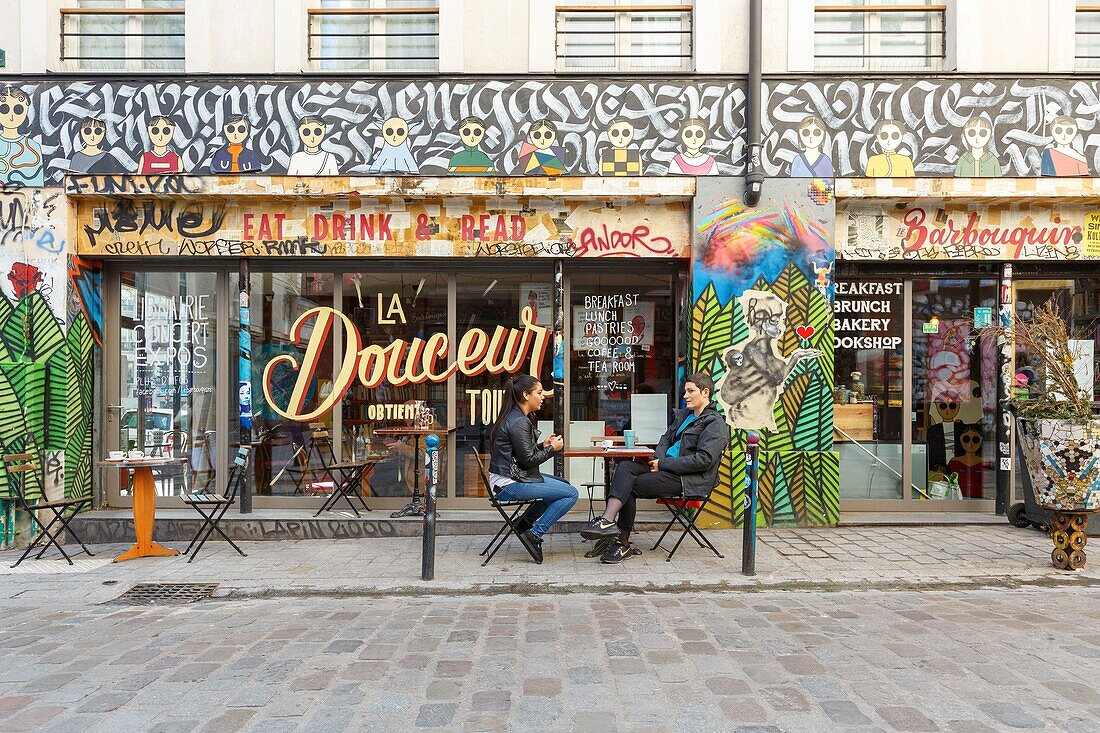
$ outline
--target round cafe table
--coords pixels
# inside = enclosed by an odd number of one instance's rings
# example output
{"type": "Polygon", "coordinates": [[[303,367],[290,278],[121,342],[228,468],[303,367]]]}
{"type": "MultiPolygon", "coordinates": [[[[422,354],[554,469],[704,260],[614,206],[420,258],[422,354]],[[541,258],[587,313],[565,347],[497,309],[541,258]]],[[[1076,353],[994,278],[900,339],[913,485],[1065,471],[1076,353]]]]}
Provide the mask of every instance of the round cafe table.
{"type": "Polygon", "coordinates": [[[386,427],[374,429],[374,434],[378,436],[403,437],[412,437],[414,441],[414,458],[413,463],[414,479],[412,500],[400,510],[391,513],[391,518],[397,518],[407,516],[423,516],[425,512],[425,506],[421,499],[420,484],[420,460],[422,437],[429,435],[444,435],[455,432],[457,428],[429,428],[407,427],[386,427]]]}
{"type": "Polygon", "coordinates": [[[115,557],[114,563],[136,558],[180,555],[179,551],[165,547],[152,540],[155,517],[155,495],[153,470],[182,463],[186,459],[144,457],[114,460],[106,459],[99,462],[103,468],[127,469],[133,471],[132,490],[134,522],[136,542],[130,549],[115,557]]]}

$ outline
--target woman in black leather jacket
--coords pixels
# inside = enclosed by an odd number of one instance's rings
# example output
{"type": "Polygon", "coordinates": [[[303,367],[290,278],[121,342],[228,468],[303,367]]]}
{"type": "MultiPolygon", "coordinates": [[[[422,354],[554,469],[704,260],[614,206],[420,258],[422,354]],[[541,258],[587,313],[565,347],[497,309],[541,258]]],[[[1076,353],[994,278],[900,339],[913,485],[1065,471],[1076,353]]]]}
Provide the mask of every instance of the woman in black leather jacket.
{"type": "Polygon", "coordinates": [[[552,435],[540,444],[535,426],[529,415],[541,408],[544,397],[541,383],[532,375],[520,375],[506,384],[500,412],[490,434],[491,452],[489,472],[490,488],[500,500],[538,499],[527,510],[518,522],[519,538],[538,564],[542,562],[542,538],[552,525],[573,507],[579,497],[576,488],[561,479],[539,473],[539,466],[563,448],[562,436],[552,435]]]}

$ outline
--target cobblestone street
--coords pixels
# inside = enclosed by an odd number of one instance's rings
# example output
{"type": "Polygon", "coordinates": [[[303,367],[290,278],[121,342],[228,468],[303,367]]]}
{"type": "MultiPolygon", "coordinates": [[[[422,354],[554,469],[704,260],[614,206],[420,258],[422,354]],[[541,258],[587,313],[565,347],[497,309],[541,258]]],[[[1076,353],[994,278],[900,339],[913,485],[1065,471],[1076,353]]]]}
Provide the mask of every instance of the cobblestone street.
{"type": "Polygon", "coordinates": [[[1100,593],[1096,589],[1029,588],[940,592],[782,591],[668,594],[574,594],[570,595],[210,600],[183,607],[138,608],[109,604],[3,602],[5,637],[0,668],[0,730],[86,733],[125,731],[321,731],[599,731],[946,731],[972,733],[1018,729],[1083,732],[1100,730],[1100,633],[1100,593]]]}

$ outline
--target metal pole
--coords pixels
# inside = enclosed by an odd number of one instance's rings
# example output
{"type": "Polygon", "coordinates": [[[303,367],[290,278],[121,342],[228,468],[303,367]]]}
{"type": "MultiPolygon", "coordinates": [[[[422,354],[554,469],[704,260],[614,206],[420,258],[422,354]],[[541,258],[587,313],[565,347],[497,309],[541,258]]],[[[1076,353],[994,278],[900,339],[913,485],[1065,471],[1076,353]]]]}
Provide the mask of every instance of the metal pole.
{"type": "Polygon", "coordinates": [[[426,504],[423,522],[422,559],[422,580],[433,580],[435,569],[436,509],[436,497],[439,472],[438,450],[440,442],[439,435],[432,434],[427,436],[425,443],[425,475],[427,479],[426,504]]]}
{"type": "Polygon", "coordinates": [[[748,576],[755,575],[756,516],[757,511],[759,479],[758,474],[759,444],[759,435],[750,431],[747,437],[745,507],[743,528],[742,573],[748,576]]]}
{"type": "MultiPolygon", "coordinates": [[[[564,364],[566,351],[564,341],[564,311],[565,313],[563,259],[555,259],[554,264],[554,281],[552,305],[553,332],[553,361],[552,374],[554,399],[552,406],[554,429],[555,434],[565,436],[565,397],[564,364]]],[[[555,476],[564,478],[564,451],[559,451],[554,454],[553,463],[555,476]]]]}
{"type": "MultiPolygon", "coordinates": [[[[995,511],[997,515],[1006,515],[1012,494],[1011,469],[1012,456],[1011,451],[1011,426],[1012,416],[1007,408],[1008,402],[1012,395],[1015,371],[1015,345],[1012,339],[1004,335],[998,337],[997,405],[996,420],[997,465],[996,478],[995,511]]],[[[1015,301],[1012,281],[1013,273],[1011,264],[1004,264],[1000,280],[999,315],[999,324],[1002,329],[1011,329],[1015,311],[1015,301]]]]}
{"type": "Polygon", "coordinates": [[[761,166],[762,132],[761,127],[762,45],[762,30],[763,0],[750,0],[749,11],[749,71],[746,114],[748,160],[746,178],[745,203],[750,206],[756,206],[760,200],[764,176],[761,166]]]}
{"type": "MultiPolygon", "coordinates": [[[[250,262],[243,257],[239,264],[239,314],[238,333],[239,357],[238,363],[239,411],[239,445],[253,447],[251,459],[254,467],[259,465],[259,458],[256,448],[253,444],[253,430],[251,388],[252,361],[251,356],[250,307],[250,262]]],[[[239,492],[239,510],[241,514],[250,514],[253,510],[253,499],[252,482],[243,480],[239,492]]]]}

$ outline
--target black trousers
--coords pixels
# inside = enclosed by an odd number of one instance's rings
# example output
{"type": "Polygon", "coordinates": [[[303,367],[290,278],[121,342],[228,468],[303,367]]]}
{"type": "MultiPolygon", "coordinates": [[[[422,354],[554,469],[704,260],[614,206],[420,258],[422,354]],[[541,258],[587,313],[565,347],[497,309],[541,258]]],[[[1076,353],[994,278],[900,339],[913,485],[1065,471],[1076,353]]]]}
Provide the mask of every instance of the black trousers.
{"type": "Polygon", "coordinates": [[[624,461],[618,464],[609,490],[609,496],[623,501],[623,507],[618,516],[618,525],[620,530],[630,533],[633,528],[636,516],[636,498],[650,499],[663,497],[668,498],[681,496],[683,483],[678,475],[665,471],[651,472],[647,463],[624,461]]]}

